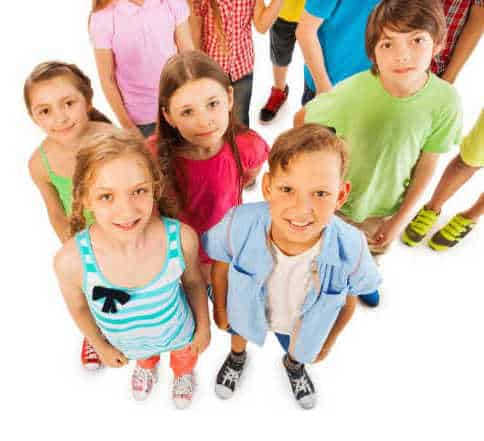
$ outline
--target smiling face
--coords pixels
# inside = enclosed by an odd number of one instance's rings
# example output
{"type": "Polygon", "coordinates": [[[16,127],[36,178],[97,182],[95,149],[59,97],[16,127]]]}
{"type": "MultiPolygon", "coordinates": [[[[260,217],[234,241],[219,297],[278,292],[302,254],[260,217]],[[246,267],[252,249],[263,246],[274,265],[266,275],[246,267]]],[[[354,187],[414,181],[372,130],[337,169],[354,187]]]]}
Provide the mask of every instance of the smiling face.
{"type": "Polygon", "coordinates": [[[47,80],[41,81],[33,85],[30,94],[31,112],[34,122],[45,132],[48,137],[61,144],[71,144],[77,140],[84,134],[87,129],[89,120],[88,114],[91,104],[87,102],[85,98],[66,76],[60,76],[47,80]]]}
{"type": "Polygon", "coordinates": [[[374,49],[375,60],[378,70],[383,81],[389,83],[409,85],[425,82],[427,78],[427,71],[434,56],[439,50],[440,46],[435,45],[432,36],[426,30],[417,30],[409,32],[398,32],[385,28],[374,49]]]}
{"type": "Polygon", "coordinates": [[[329,222],[334,212],[342,206],[346,200],[350,189],[350,184],[341,178],[341,159],[337,153],[330,151],[318,151],[301,153],[292,159],[285,170],[280,167],[276,168],[272,174],[266,173],[263,178],[263,191],[264,197],[269,204],[272,222],[271,229],[271,237],[276,246],[288,255],[297,255],[312,247],[320,239],[322,231],[329,222]]]}
{"type": "Polygon", "coordinates": [[[128,234],[138,233],[143,231],[151,216],[154,200],[152,177],[144,159],[141,155],[132,153],[122,156],[99,166],[88,184],[88,194],[84,205],[95,214],[96,224],[106,232],[121,238],[126,238],[128,234]]]}
{"type": "Polygon", "coordinates": [[[164,118],[170,125],[178,130],[183,138],[191,144],[209,149],[218,148],[223,144],[223,137],[229,125],[229,114],[233,106],[233,92],[231,88],[227,90],[218,82],[209,78],[202,78],[197,80],[190,81],[178,88],[169,100],[169,108],[162,110],[164,118]]]}

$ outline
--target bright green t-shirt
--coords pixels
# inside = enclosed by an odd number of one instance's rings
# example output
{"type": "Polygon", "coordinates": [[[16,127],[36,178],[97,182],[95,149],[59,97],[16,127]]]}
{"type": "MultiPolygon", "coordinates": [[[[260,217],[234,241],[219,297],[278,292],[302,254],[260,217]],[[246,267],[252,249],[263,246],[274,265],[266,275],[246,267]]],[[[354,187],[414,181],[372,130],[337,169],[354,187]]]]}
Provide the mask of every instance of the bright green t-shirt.
{"type": "Polygon", "coordinates": [[[305,121],[327,125],[335,128],[338,135],[344,137],[347,141],[350,154],[347,178],[353,185],[348,200],[341,210],[347,216],[355,222],[361,222],[371,216],[391,216],[399,209],[411,178],[412,171],[422,152],[442,153],[448,151],[452,145],[459,142],[462,129],[462,114],[460,100],[454,87],[432,74],[424,87],[413,96],[402,98],[398,98],[391,95],[384,89],[378,77],[373,75],[369,70],[355,75],[338,84],[332,91],[319,95],[305,106],[305,121]]]}

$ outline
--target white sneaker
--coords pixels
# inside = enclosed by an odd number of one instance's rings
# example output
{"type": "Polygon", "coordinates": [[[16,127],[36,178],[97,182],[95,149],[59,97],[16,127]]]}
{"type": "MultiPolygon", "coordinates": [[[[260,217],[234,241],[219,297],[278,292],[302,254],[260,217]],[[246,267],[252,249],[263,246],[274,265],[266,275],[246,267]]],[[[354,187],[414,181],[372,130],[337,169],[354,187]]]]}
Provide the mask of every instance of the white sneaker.
{"type": "Polygon", "coordinates": [[[192,400],[194,387],[195,387],[195,379],[193,373],[180,376],[175,376],[173,384],[173,401],[177,409],[184,409],[190,406],[192,400]]]}
{"type": "Polygon", "coordinates": [[[157,368],[147,369],[141,367],[137,365],[134,369],[132,376],[132,393],[135,400],[140,401],[144,400],[147,398],[158,379],[157,372],[157,368]]]}

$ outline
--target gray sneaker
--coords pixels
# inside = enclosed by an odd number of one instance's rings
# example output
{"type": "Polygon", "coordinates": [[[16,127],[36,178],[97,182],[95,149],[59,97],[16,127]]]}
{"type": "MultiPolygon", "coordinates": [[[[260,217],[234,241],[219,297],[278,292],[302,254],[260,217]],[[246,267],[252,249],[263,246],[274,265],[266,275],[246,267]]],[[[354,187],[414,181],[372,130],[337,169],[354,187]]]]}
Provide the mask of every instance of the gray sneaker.
{"type": "Polygon", "coordinates": [[[218,373],[216,379],[215,392],[218,397],[222,399],[226,399],[231,398],[240,380],[246,361],[246,356],[242,357],[237,361],[230,352],[218,373]]]}
{"type": "Polygon", "coordinates": [[[291,388],[294,396],[298,404],[305,409],[310,409],[314,407],[316,403],[316,394],[314,386],[305,368],[304,364],[298,363],[295,368],[289,367],[290,362],[288,362],[286,353],[282,361],[290,382],[291,388]]]}

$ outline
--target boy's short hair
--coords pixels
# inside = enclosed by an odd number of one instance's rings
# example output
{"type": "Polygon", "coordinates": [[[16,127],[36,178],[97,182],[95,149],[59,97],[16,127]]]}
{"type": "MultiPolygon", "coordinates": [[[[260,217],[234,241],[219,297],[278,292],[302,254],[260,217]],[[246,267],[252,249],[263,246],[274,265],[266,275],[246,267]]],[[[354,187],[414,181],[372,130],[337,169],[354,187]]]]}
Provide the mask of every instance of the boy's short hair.
{"type": "Polygon", "coordinates": [[[441,0],[382,0],[374,9],[370,15],[367,22],[365,43],[367,56],[374,63],[371,69],[374,74],[378,73],[375,61],[375,48],[383,33],[384,28],[397,32],[411,32],[417,30],[423,30],[428,32],[431,36],[434,42],[438,44],[444,41],[446,34],[446,20],[441,0]]]}
{"type": "Polygon", "coordinates": [[[333,128],[324,126],[319,124],[309,123],[297,128],[291,129],[278,136],[270,152],[268,160],[269,166],[269,173],[273,175],[279,166],[283,170],[287,170],[290,161],[300,154],[323,151],[333,152],[340,157],[340,173],[342,180],[346,173],[348,165],[348,154],[345,142],[343,139],[337,136],[333,128]]]}

